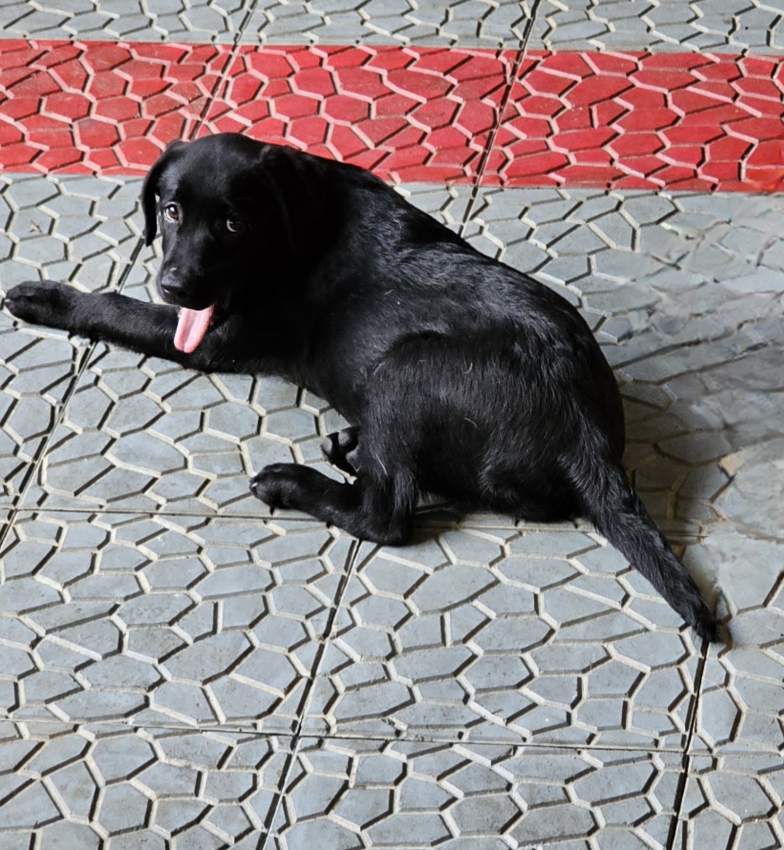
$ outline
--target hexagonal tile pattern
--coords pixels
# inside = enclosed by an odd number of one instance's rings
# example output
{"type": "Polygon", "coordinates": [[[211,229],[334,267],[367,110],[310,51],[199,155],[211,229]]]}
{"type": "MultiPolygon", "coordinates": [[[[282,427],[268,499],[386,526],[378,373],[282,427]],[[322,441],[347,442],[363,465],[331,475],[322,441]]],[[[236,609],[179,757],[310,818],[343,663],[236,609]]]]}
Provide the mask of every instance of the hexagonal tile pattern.
{"type": "Polygon", "coordinates": [[[757,751],[784,752],[784,574],[784,541],[751,537],[720,527],[703,541],[688,548],[685,561],[693,569],[709,577],[719,596],[719,612],[726,624],[730,639],[727,645],[711,646],[705,666],[698,707],[695,748],[707,747],[718,752],[757,751]]]}
{"type": "Polygon", "coordinates": [[[22,514],[3,541],[0,601],[4,615],[0,625],[3,646],[2,713],[12,718],[201,727],[223,726],[291,731],[351,549],[351,539],[305,522],[281,523],[194,518],[155,518],[139,515],[22,514]]]}
{"type": "Polygon", "coordinates": [[[289,739],[212,730],[131,729],[109,725],[71,727],[30,723],[0,723],[0,778],[3,800],[0,810],[0,843],[5,848],[29,847],[32,840],[38,850],[97,850],[103,846],[118,850],[229,850],[255,850],[264,839],[264,826],[290,754],[289,739]]]}
{"type": "Polygon", "coordinates": [[[592,49],[608,50],[654,48],[658,52],[688,49],[699,51],[755,51],[762,54],[784,52],[784,22],[780,5],[774,0],[653,0],[540,0],[529,41],[530,46],[543,46],[549,49],[592,49]]]}
{"type": "Polygon", "coordinates": [[[651,189],[779,191],[784,187],[782,156],[784,141],[784,58],[769,56],[740,57],[723,54],[614,52],[610,54],[568,51],[549,53],[529,51],[519,68],[482,178],[485,183],[498,179],[506,186],[581,185],[651,189]]]}
{"type": "Polygon", "coordinates": [[[424,43],[430,45],[490,46],[518,47],[524,40],[530,23],[531,10],[528,2],[476,0],[369,0],[261,0],[255,4],[241,37],[242,41],[260,40],[264,42],[299,43],[306,41],[314,43],[424,43]]]}
{"type": "Polygon", "coordinates": [[[124,43],[34,40],[0,40],[0,164],[5,170],[49,172],[54,170],[105,175],[115,170],[143,174],[170,141],[192,137],[232,50],[228,45],[170,45],[136,42],[124,43]]]}
{"type": "Polygon", "coordinates": [[[0,428],[0,503],[11,504],[18,499],[29,477],[32,465],[40,453],[61,409],[66,395],[74,380],[85,351],[84,346],[62,334],[21,325],[3,311],[0,316],[0,418],[2,424],[0,428]]]}
{"type": "Polygon", "coordinates": [[[496,190],[480,188],[465,234],[477,248],[549,284],[579,307],[597,334],[621,384],[627,412],[627,464],[646,503],[659,522],[672,531],[695,531],[728,518],[739,524],[753,523],[752,510],[725,488],[737,470],[737,492],[744,495],[768,474],[772,482],[757,488],[753,504],[760,513],[757,530],[771,529],[780,517],[774,444],[763,445],[780,435],[784,409],[781,387],[781,364],[784,360],[784,259],[777,223],[784,212],[783,196],[667,194],[581,190],[496,190]]]}
{"type": "MultiPolygon", "coordinates": [[[[340,474],[323,460],[320,444],[323,437],[347,424],[326,402],[280,379],[233,375],[200,375],[163,360],[152,359],[100,344],[77,386],[71,402],[49,442],[48,450],[26,497],[25,504],[66,507],[83,506],[269,516],[269,508],[250,494],[247,480],[269,462],[292,461],[313,464],[332,477],[340,474]]],[[[414,203],[454,229],[459,228],[469,201],[469,188],[408,185],[399,189],[414,203]]],[[[159,263],[156,245],[129,274],[124,289],[129,295],[147,300],[158,300],[153,279],[159,263]]]]}
{"type": "MultiPolygon", "coordinates": [[[[0,175],[0,283],[5,291],[21,281],[44,278],[69,281],[82,290],[93,291],[115,286],[126,272],[140,238],[137,215],[139,180],[129,183],[110,178],[6,175],[0,175]]],[[[17,498],[33,463],[53,425],[87,348],[86,343],[54,330],[22,323],[4,311],[0,315],[0,477],[0,499],[6,503],[17,498]]]]}
{"type": "Polygon", "coordinates": [[[38,278],[71,282],[85,291],[95,291],[106,287],[117,278],[131,260],[141,238],[141,213],[138,201],[142,181],[106,177],[45,175],[13,175],[0,173],[0,261],[2,265],[1,284],[5,290],[19,282],[38,278]]]}
{"type": "Polygon", "coordinates": [[[273,850],[304,850],[321,845],[336,850],[436,846],[459,850],[500,850],[504,848],[664,847],[674,815],[678,760],[673,754],[547,749],[483,745],[442,745],[427,743],[304,739],[295,759],[269,846],[273,850]]]}
{"type": "Polygon", "coordinates": [[[16,0],[0,7],[0,26],[5,34],[31,38],[61,38],[65,35],[77,38],[119,40],[213,41],[228,42],[235,38],[252,5],[248,0],[157,0],[151,3],[140,0],[112,0],[105,2],[89,0],[38,0],[34,4],[16,0]]]}
{"type": "Polygon", "coordinates": [[[682,744],[696,658],[692,636],[650,586],[618,553],[583,532],[460,531],[429,534],[408,548],[363,548],[349,582],[313,691],[304,730],[317,733],[458,740],[668,747],[682,744]]]}
{"type": "Polygon", "coordinates": [[[269,515],[269,509],[249,492],[249,478],[271,462],[309,462],[334,478],[340,474],[322,459],[320,441],[346,423],[324,401],[280,379],[237,375],[204,375],[158,359],[151,359],[99,343],[94,359],[82,374],[69,405],[51,437],[36,478],[25,495],[25,505],[51,508],[76,505],[133,510],[269,515]]]}
{"type": "Polygon", "coordinates": [[[227,87],[210,105],[201,133],[237,132],[270,142],[283,143],[315,154],[369,168],[383,178],[398,181],[469,181],[475,179],[511,73],[514,53],[456,48],[372,46],[364,45],[268,46],[261,50],[242,44],[229,66],[227,87]]]}
{"type": "Polygon", "coordinates": [[[784,844],[784,767],[779,753],[770,755],[724,756],[716,759],[703,756],[693,757],[674,846],[688,850],[700,850],[706,846],[715,850],[734,850],[738,848],[778,848],[784,844]]]}

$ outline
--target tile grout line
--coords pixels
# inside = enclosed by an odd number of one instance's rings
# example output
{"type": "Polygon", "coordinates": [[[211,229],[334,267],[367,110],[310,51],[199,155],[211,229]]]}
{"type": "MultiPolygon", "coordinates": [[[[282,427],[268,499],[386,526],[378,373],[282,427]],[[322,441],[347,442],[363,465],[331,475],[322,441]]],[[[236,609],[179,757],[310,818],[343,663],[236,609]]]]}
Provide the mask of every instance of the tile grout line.
{"type": "MultiPolygon", "coordinates": [[[[257,521],[267,523],[285,523],[318,524],[312,517],[299,515],[263,515],[248,513],[228,513],[207,511],[181,510],[163,508],[158,510],[90,504],[79,505],[74,502],[68,505],[49,504],[33,505],[16,505],[12,502],[5,505],[0,504],[0,511],[43,514],[63,513],[150,517],[157,519],[189,518],[210,521],[257,521]]],[[[468,522],[417,522],[416,529],[435,532],[460,531],[492,534],[496,532],[515,532],[519,533],[540,532],[552,534],[599,534],[593,526],[582,526],[566,527],[561,525],[533,524],[516,525],[513,521],[505,523],[501,520],[492,524],[484,524],[480,521],[468,522]]],[[[665,528],[668,540],[679,545],[694,545],[704,541],[714,529],[708,528],[691,532],[669,531],[665,528]]]]}
{"type": "Polygon", "coordinates": [[[327,621],[316,654],[297,713],[298,717],[291,739],[291,750],[284,764],[279,782],[264,822],[264,831],[257,850],[265,850],[270,839],[278,812],[287,794],[288,779],[302,739],[302,729],[323,658],[327,650],[344,595],[353,572],[359,553],[364,541],[355,539],[346,558],[344,574],[339,582],[327,621]]]}
{"type": "MultiPolygon", "coordinates": [[[[525,56],[528,44],[541,0],[533,0],[530,16],[526,22],[522,37],[516,50],[516,56],[512,66],[507,86],[498,108],[497,119],[491,131],[480,161],[476,177],[472,185],[470,195],[459,231],[459,236],[465,239],[465,231],[473,214],[483,175],[494,147],[495,140],[502,125],[505,111],[511,97],[512,89],[525,56]]],[[[503,54],[504,48],[500,47],[498,52],[503,54]]]]}
{"type": "Polygon", "coordinates": [[[683,809],[688,781],[692,760],[691,745],[696,732],[699,705],[706,663],[710,644],[704,639],[694,679],[694,687],[695,693],[689,709],[688,728],[681,763],[681,770],[678,781],[673,809],[673,817],[668,834],[665,850],[675,850],[675,842],[678,836],[678,829],[683,809]]]}
{"type": "MultiPolygon", "coordinates": [[[[176,733],[221,733],[261,738],[280,738],[312,740],[348,741],[360,739],[381,744],[422,744],[438,746],[505,747],[538,751],[604,751],[616,753],[634,753],[650,755],[684,755],[684,747],[667,746],[653,749],[649,745],[617,744],[594,742],[570,743],[565,742],[500,738],[482,738],[478,739],[419,735],[392,735],[368,734],[360,730],[337,733],[331,732],[307,731],[296,733],[290,730],[256,728],[228,723],[177,725],[173,723],[137,722],[123,723],[122,719],[97,720],[86,718],[74,718],[67,720],[59,720],[55,718],[16,717],[12,715],[0,715],[0,721],[20,725],[70,727],[69,732],[74,733],[81,728],[96,729],[104,727],[115,729],[119,726],[130,731],[147,729],[166,730],[176,733]]],[[[712,758],[747,755],[745,751],[719,751],[706,749],[701,755],[712,758]]],[[[755,755],[780,756],[780,751],[772,750],[754,750],[755,755]]]]}

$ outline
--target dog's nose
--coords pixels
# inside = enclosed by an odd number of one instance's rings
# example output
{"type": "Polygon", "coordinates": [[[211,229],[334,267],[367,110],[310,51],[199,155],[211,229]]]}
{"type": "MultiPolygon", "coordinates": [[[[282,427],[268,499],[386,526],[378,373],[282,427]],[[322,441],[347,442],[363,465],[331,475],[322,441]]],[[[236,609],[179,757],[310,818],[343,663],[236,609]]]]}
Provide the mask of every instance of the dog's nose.
{"type": "Polygon", "coordinates": [[[168,298],[175,298],[183,293],[184,289],[180,283],[175,281],[169,281],[165,282],[162,282],[161,287],[162,294],[168,298]]]}
{"type": "Polygon", "coordinates": [[[166,269],[162,277],[160,286],[161,292],[165,298],[176,298],[184,292],[184,288],[182,280],[177,275],[178,268],[175,265],[166,269]]]}

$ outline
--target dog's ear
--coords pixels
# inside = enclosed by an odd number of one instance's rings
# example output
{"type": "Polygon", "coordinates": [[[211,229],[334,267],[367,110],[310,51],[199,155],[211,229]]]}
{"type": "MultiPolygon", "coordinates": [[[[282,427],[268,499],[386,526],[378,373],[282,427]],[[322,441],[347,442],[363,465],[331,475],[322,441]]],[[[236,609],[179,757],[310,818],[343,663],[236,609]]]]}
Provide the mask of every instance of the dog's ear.
{"type": "Polygon", "coordinates": [[[319,159],[281,145],[265,144],[260,153],[255,171],[262,191],[277,206],[278,219],[291,256],[302,259],[318,251],[318,237],[329,229],[329,219],[325,216],[330,200],[328,170],[322,167],[319,159]]]}
{"type": "Polygon", "coordinates": [[[142,204],[145,222],[144,239],[147,246],[151,245],[157,233],[157,222],[156,195],[160,178],[166,169],[183,149],[188,145],[184,142],[176,141],[169,145],[165,151],[158,159],[148,173],[142,188],[142,204]]]}

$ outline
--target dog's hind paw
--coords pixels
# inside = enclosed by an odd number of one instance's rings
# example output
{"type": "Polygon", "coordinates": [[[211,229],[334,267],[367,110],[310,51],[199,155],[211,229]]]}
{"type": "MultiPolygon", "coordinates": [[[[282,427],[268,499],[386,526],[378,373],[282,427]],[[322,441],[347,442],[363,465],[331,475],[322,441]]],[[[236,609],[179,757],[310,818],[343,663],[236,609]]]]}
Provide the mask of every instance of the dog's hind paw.
{"type": "Polygon", "coordinates": [[[300,491],[304,476],[313,471],[299,464],[283,463],[269,464],[250,480],[250,489],[253,495],[268,505],[272,509],[280,508],[285,509],[298,507],[298,500],[296,496],[300,491]]]}
{"type": "Polygon", "coordinates": [[[354,476],[358,473],[357,450],[359,442],[359,428],[355,426],[349,426],[340,431],[329,434],[321,443],[322,452],[327,460],[334,466],[350,475],[354,476]]]}

